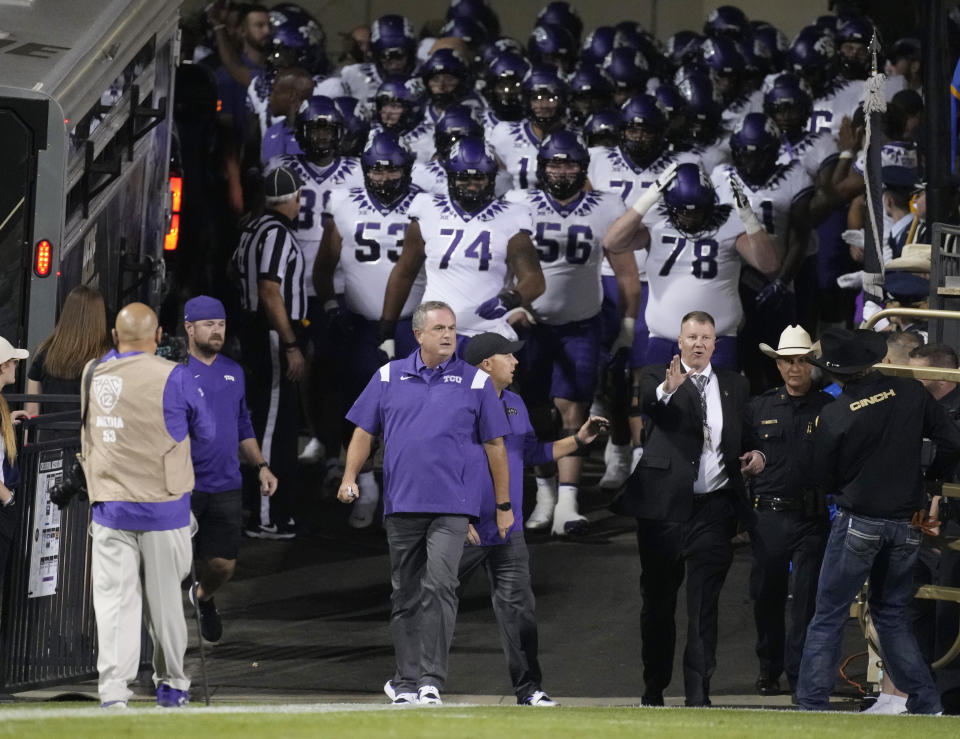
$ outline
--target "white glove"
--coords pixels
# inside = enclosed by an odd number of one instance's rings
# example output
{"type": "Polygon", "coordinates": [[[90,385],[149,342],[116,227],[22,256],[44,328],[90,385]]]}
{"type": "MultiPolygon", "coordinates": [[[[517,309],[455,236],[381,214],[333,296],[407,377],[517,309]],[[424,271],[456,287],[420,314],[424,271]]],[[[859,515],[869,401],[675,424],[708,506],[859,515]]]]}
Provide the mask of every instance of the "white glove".
{"type": "Polygon", "coordinates": [[[839,287],[846,289],[862,289],[863,285],[863,276],[864,272],[862,271],[852,272],[839,276],[836,281],[839,287]]]}
{"type": "Polygon", "coordinates": [[[634,339],[634,332],[636,319],[629,317],[623,317],[621,321],[620,331],[611,349],[611,356],[623,349],[631,349],[634,339]]]}
{"type": "Polygon", "coordinates": [[[394,360],[396,352],[395,349],[395,343],[394,339],[385,339],[378,347],[378,349],[386,354],[389,360],[394,360]]]}
{"type": "Polygon", "coordinates": [[[734,197],[734,206],[737,213],[744,225],[746,234],[750,236],[765,230],[757,218],[751,207],[748,199],[745,195],[740,185],[735,178],[731,174],[730,183],[734,197]]]}
{"type": "Polygon", "coordinates": [[[633,204],[632,209],[642,217],[646,215],[650,208],[658,202],[662,192],[676,176],[676,171],[679,166],[677,162],[674,162],[659,175],[656,181],[652,184],[638,197],[637,201],[633,204]]]}
{"type": "Polygon", "coordinates": [[[865,244],[864,229],[848,229],[842,232],[841,237],[844,243],[858,248],[863,249],[865,244]]]}

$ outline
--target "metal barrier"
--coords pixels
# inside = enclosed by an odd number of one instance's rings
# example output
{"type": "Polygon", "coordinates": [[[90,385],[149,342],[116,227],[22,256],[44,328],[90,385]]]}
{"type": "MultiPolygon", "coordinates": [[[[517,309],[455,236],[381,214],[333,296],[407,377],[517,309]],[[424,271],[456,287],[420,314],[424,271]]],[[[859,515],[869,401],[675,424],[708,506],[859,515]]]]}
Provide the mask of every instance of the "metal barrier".
{"type": "MultiPolygon", "coordinates": [[[[21,476],[16,505],[18,521],[0,606],[0,689],[7,693],[96,676],[96,632],[90,580],[91,547],[88,532],[90,511],[88,502],[76,500],[62,512],[49,501],[48,492],[60,479],[73,456],[80,448],[78,411],[41,416],[22,423],[25,441],[19,453],[18,464],[21,476]],[[58,438],[32,443],[31,436],[43,437],[45,431],[53,431],[58,438]]],[[[78,396],[8,396],[11,401],[36,400],[79,403],[78,396]]]]}

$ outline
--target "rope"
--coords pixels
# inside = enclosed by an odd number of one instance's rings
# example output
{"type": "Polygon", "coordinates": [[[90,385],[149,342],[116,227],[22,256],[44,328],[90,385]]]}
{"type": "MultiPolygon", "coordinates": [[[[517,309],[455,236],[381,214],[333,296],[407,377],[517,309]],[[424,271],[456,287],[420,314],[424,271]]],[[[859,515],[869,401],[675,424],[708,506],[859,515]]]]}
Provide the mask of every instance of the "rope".
{"type": "Polygon", "coordinates": [[[846,658],[840,667],[839,671],[842,678],[849,684],[857,688],[861,695],[866,695],[868,691],[864,687],[864,686],[848,677],[845,672],[847,665],[854,659],[859,657],[868,655],[867,650],[862,652],[854,653],[846,658]]]}

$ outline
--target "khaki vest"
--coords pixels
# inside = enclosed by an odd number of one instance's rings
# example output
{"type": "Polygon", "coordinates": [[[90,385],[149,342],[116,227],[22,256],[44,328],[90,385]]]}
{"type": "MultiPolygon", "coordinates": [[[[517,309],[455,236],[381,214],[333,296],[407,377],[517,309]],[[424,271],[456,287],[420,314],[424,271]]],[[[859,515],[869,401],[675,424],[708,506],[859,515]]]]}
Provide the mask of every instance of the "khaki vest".
{"type": "Polygon", "coordinates": [[[84,404],[89,403],[85,429],[82,433],[82,465],[85,473],[90,501],[166,502],[192,490],[194,481],[189,435],[178,444],[168,433],[163,412],[163,395],[167,380],[177,365],[154,355],[139,353],[131,356],[108,360],[99,364],[94,371],[89,400],[82,391],[84,404]]]}

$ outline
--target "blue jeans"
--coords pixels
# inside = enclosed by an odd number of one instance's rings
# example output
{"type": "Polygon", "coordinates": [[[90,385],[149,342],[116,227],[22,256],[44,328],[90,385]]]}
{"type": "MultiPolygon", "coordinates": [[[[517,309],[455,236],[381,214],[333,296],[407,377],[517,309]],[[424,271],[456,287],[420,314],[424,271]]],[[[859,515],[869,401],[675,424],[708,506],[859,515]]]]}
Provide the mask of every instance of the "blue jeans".
{"type": "Polygon", "coordinates": [[[908,693],[907,707],[910,713],[929,714],[941,712],[941,703],[929,668],[921,654],[906,611],[913,594],[912,573],[918,556],[921,533],[906,522],[860,516],[841,510],[833,521],[820,574],[814,618],[808,627],[797,687],[798,706],[804,710],[827,710],[841,655],[843,629],[850,607],[865,581],[869,578],[868,600],[888,673],[899,689],[908,693]]]}

